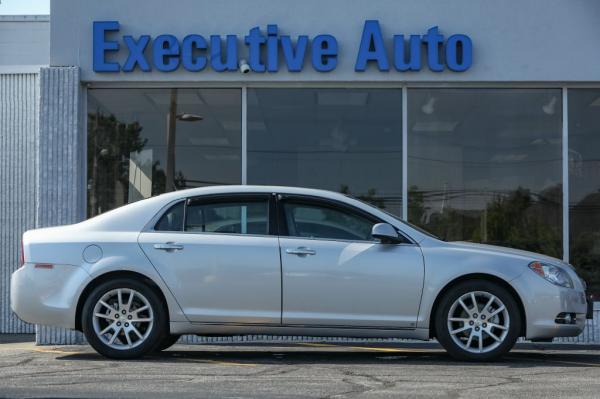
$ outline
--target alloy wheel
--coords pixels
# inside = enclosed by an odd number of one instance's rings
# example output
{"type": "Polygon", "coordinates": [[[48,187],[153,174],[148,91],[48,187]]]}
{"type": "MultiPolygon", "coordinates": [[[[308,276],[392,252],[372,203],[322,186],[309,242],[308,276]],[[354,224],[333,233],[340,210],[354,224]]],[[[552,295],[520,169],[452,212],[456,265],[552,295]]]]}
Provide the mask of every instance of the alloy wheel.
{"type": "Polygon", "coordinates": [[[509,312],[505,305],[496,295],[483,291],[473,291],[461,295],[451,306],[447,316],[448,330],[452,339],[461,349],[473,353],[486,353],[492,351],[505,341],[509,331],[510,323],[509,312]]]}
{"type": "Polygon", "coordinates": [[[151,333],[154,322],[154,315],[152,307],[147,298],[136,290],[128,288],[117,288],[107,292],[96,302],[93,312],[93,326],[95,334],[104,344],[114,349],[123,350],[134,348],[142,344],[151,333]]]}

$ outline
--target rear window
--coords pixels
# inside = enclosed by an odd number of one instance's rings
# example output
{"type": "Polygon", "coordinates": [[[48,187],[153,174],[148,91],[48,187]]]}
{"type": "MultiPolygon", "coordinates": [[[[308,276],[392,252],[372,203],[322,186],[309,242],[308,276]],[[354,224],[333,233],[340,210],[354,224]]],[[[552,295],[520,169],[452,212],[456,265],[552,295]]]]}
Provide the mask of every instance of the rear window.
{"type": "Polygon", "coordinates": [[[268,200],[248,200],[205,203],[199,202],[188,205],[186,219],[185,228],[185,232],[210,233],[250,234],[259,235],[268,235],[269,222],[268,215],[269,211],[268,200]]]}

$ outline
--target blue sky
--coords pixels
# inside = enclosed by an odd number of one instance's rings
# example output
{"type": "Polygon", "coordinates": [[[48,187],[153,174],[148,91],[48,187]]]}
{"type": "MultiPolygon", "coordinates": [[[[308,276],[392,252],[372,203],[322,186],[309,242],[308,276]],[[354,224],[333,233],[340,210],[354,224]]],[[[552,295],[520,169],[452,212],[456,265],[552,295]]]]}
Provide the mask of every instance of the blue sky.
{"type": "Polygon", "coordinates": [[[0,0],[0,15],[13,15],[44,14],[46,15],[50,13],[50,0],[0,0]]]}

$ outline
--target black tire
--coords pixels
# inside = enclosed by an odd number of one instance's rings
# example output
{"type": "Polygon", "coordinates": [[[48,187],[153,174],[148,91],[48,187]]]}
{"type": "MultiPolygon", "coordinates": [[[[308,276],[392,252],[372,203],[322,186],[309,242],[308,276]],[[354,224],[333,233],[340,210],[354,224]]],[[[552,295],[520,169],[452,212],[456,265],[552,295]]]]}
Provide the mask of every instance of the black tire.
{"type": "MultiPolygon", "coordinates": [[[[457,284],[444,294],[437,307],[435,314],[435,331],[437,339],[452,357],[459,360],[470,361],[492,361],[498,359],[512,349],[522,330],[522,319],[520,309],[513,295],[500,285],[486,280],[471,280],[457,284]],[[508,313],[509,324],[506,335],[500,344],[495,348],[483,353],[476,353],[470,352],[457,344],[450,334],[448,317],[453,304],[464,295],[476,291],[480,291],[491,294],[498,298],[504,305],[508,313]]],[[[489,342],[492,338],[488,334],[483,340],[489,342]]]]}
{"type": "Polygon", "coordinates": [[[160,298],[154,290],[145,284],[136,280],[129,278],[118,278],[103,283],[96,287],[88,296],[82,309],[82,329],[88,342],[97,352],[106,357],[114,359],[132,359],[141,357],[154,351],[160,344],[167,334],[168,328],[167,310],[160,298]],[[145,339],[135,347],[124,349],[116,349],[104,343],[96,333],[94,327],[94,310],[96,303],[107,293],[118,288],[128,289],[132,289],[143,295],[147,300],[152,310],[154,320],[151,327],[147,328],[145,335],[145,339]]]}
{"type": "Polygon", "coordinates": [[[165,350],[169,348],[175,344],[181,336],[182,335],[174,335],[170,334],[166,336],[165,336],[161,342],[155,350],[157,352],[165,350]]]}

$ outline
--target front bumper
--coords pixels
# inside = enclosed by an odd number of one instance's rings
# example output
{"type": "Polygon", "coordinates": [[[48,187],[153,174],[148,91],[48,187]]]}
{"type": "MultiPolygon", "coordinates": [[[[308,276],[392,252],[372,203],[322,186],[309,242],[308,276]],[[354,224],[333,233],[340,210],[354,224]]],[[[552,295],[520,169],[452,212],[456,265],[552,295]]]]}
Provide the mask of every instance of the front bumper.
{"type": "Polygon", "coordinates": [[[63,327],[71,329],[75,328],[75,318],[77,303],[81,291],[90,280],[90,276],[83,268],[70,265],[55,265],[50,269],[37,268],[31,263],[27,263],[13,273],[11,279],[10,302],[11,308],[22,320],[31,323],[63,327]]]}
{"type": "Polygon", "coordinates": [[[530,339],[547,339],[557,337],[571,337],[580,335],[585,326],[587,304],[584,289],[577,283],[574,289],[564,288],[553,285],[530,271],[525,271],[521,276],[511,281],[511,285],[515,288],[522,299],[526,315],[526,325],[525,338],[530,339]],[[559,313],[572,313],[576,316],[573,324],[560,324],[555,321],[559,313]]]}

